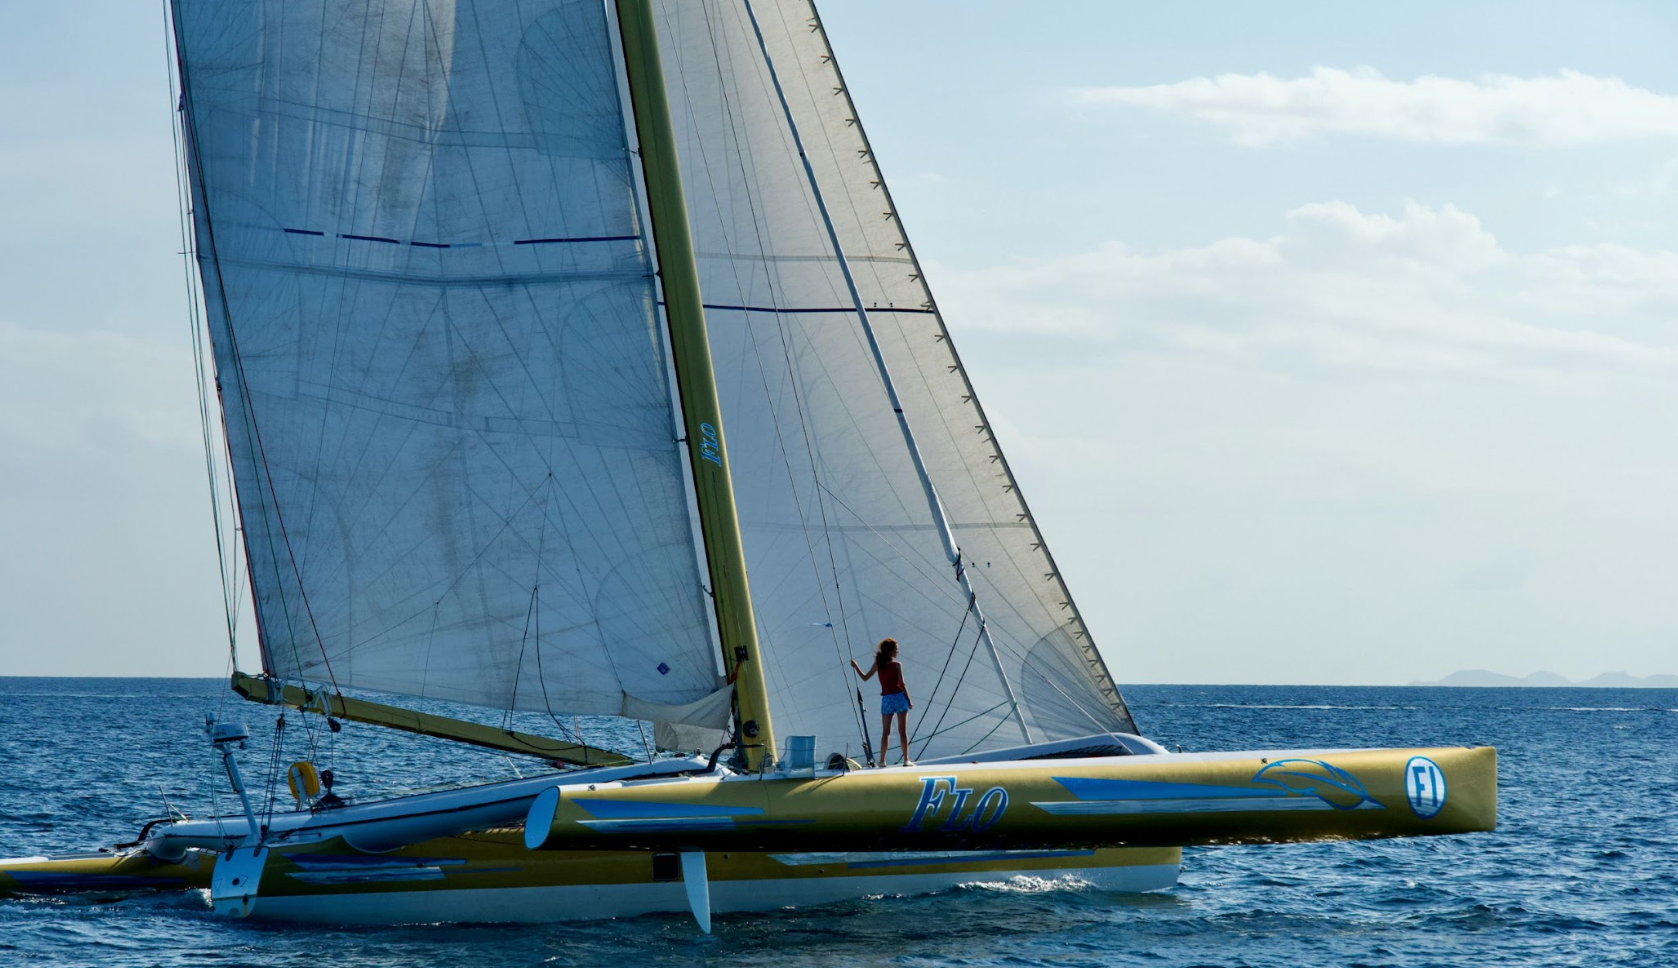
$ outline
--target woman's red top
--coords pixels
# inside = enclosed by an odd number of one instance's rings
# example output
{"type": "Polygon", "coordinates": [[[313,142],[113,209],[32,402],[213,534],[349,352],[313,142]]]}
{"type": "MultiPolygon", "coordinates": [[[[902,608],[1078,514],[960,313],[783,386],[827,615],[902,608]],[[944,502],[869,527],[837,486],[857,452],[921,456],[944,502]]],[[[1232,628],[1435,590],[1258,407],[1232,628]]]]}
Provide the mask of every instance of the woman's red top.
{"type": "Polygon", "coordinates": [[[877,671],[882,695],[886,695],[905,692],[901,662],[895,660],[880,664],[877,671]]]}

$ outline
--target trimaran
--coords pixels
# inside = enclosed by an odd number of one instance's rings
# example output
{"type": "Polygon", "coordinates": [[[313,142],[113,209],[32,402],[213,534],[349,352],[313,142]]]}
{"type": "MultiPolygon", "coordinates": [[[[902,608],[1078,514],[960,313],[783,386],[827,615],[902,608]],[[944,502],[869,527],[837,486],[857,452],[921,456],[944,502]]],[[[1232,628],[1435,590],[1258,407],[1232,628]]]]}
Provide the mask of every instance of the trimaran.
{"type": "Polygon", "coordinates": [[[1139,735],[998,448],[910,247],[810,0],[171,0],[181,164],[206,342],[209,437],[230,478],[264,673],[233,677],[240,694],[334,720],[357,719],[572,765],[566,772],[382,800],[341,800],[304,759],[287,771],[296,805],[261,802],[237,770],[245,726],[209,724],[241,814],[150,823],[134,843],[97,853],[0,861],[0,891],[202,889],[224,915],[344,922],[579,919],[689,909],[707,931],[712,911],[758,909],[1039,874],[1139,892],[1175,883],[1182,845],[1388,837],[1490,830],[1495,824],[1496,759],[1492,748],[1171,753],[1139,735]],[[369,701],[367,691],[491,707],[650,720],[664,754],[639,761],[607,751],[369,701]],[[874,722],[845,666],[884,635],[898,636],[917,699],[912,764],[862,770],[874,722]]]}

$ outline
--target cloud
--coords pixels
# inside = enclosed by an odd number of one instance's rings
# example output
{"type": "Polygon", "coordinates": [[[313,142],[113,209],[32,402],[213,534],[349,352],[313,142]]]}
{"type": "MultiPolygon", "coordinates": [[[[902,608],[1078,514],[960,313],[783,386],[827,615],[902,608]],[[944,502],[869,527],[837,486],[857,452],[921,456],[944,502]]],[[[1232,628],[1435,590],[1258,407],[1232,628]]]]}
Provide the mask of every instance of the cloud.
{"type": "Polygon", "coordinates": [[[1367,67],[1351,71],[1317,66],[1307,78],[1283,79],[1266,74],[1227,74],[1159,85],[1087,88],[1074,91],[1075,98],[1084,104],[1140,107],[1179,114],[1226,128],[1234,142],[1255,147],[1283,143],[1321,132],[1355,134],[1400,141],[1441,144],[1503,144],[1556,147],[1656,139],[1678,139],[1678,97],[1633,87],[1618,78],[1601,78],[1566,69],[1553,76],[1523,77],[1488,75],[1472,81],[1428,75],[1409,82],[1392,80],[1367,67]]]}
{"type": "Polygon", "coordinates": [[[1570,246],[1526,254],[1509,251],[1473,216],[1450,205],[1436,208],[1410,202],[1399,215],[1365,213],[1342,201],[1305,205],[1288,213],[1284,232],[1268,239],[1228,238],[1192,247],[1145,252],[1117,242],[1071,256],[1021,262],[981,271],[941,274],[938,280],[946,308],[967,327],[1079,343],[1081,353],[1184,354],[1245,358],[1273,369],[1330,373],[1339,371],[1559,384],[1643,373],[1672,377],[1678,363],[1678,252],[1645,252],[1617,245],[1570,246]]]}

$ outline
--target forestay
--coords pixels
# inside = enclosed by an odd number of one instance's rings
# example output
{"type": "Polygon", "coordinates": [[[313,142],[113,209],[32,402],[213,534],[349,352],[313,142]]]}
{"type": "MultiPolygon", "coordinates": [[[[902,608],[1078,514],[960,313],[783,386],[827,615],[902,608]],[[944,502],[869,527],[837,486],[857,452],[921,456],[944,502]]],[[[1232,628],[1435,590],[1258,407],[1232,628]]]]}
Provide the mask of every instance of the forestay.
{"type": "Polygon", "coordinates": [[[629,715],[720,726],[719,682],[688,513],[646,241],[636,211],[609,25],[600,0],[175,0],[200,266],[267,670],[277,676],[522,709],[629,715]]]}
{"type": "Polygon", "coordinates": [[[1135,728],[1035,526],[955,354],[892,207],[813,10],[805,0],[755,0],[752,4],[843,247],[996,643],[1002,669],[1021,701],[1013,709],[957,583],[815,202],[741,0],[659,0],[660,25],[753,592],[779,734],[816,733],[826,747],[860,751],[861,735],[878,731],[874,697],[859,713],[847,660],[854,655],[866,665],[874,641],[889,634],[901,640],[915,709],[915,755],[938,755],[1019,744],[1022,718],[1037,740],[1135,728]]]}

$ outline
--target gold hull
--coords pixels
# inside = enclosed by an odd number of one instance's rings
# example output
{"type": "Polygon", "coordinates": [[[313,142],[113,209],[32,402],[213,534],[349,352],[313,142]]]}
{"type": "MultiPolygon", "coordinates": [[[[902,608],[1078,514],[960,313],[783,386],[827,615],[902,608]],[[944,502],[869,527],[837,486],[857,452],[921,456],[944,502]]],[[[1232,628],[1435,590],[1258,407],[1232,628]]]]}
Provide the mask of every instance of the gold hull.
{"type": "Polygon", "coordinates": [[[188,890],[209,888],[216,855],[206,851],[191,850],[181,862],[164,862],[136,849],[123,852],[106,851],[6,859],[0,860],[0,896],[60,893],[118,893],[152,890],[188,890]]]}
{"type": "Polygon", "coordinates": [[[1496,751],[1491,748],[1437,748],[1170,755],[908,767],[849,773],[678,778],[557,787],[537,797],[526,824],[527,846],[545,849],[637,848],[682,851],[799,850],[1050,849],[1267,843],[1453,834],[1493,830],[1496,825],[1496,751]]]}

